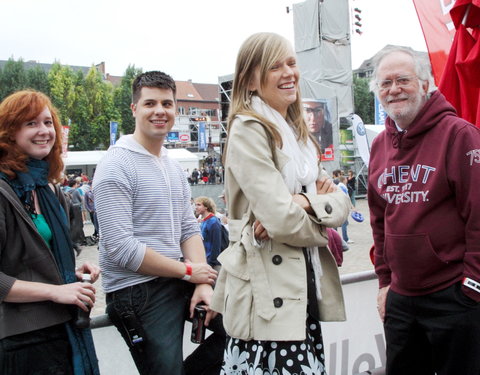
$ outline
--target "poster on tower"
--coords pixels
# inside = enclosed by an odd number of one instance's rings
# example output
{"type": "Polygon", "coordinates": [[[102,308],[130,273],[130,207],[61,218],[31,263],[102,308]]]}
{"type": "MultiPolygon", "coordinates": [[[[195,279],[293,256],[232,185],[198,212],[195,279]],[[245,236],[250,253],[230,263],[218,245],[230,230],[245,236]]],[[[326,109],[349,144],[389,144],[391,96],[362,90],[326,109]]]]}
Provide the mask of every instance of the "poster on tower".
{"type": "Polygon", "coordinates": [[[303,106],[306,123],[310,132],[318,142],[320,144],[321,152],[321,161],[334,161],[334,148],[333,135],[334,131],[332,123],[331,112],[332,104],[329,99],[321,99],[303,98],[303,106]]]}

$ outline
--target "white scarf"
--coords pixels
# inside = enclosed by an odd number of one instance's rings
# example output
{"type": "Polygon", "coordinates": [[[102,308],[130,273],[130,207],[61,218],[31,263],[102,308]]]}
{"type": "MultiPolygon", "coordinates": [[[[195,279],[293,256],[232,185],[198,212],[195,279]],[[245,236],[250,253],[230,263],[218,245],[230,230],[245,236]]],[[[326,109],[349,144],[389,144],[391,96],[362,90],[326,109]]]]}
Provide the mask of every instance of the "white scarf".
{"type": "MultiPolygon", "coordinates": [[[[305,186],[307,193],[316,193],[316,181],[319,175],[319,171],[316,148],[309,138],[306,143],[298,141],[295,133],[293,129],[287,122],[280,113],[269,106],[258,96],[253,95],[251,99],[253,109],[272,123],[276,125],[282,138],[282,151],[291,158],[280,171],[291,195],[301,193],[302,186],[305,186]]],[[[320,278],[322,275],[322,269],[319,256],[319,251],[317,247],[309,247],[308,250],[314,270],[317,298],[321,299],[320,278]]]]}

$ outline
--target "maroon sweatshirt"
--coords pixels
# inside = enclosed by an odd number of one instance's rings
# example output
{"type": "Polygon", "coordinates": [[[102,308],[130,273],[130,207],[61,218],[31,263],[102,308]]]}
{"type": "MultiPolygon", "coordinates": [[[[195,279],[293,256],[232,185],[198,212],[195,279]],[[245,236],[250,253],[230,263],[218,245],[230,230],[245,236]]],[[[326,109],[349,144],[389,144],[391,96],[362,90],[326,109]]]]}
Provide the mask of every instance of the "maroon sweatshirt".
{"type": "MultiPolygon", "coordinates": [[[[467,277],[480,282],[480,130],[457,116],[454,109],[438,90],[430,98],[406,131],[400,133],[391,119],[387,118],[385,131],[378,135],[372,144],[369,171],[368,197],[375,247],[375,269],[379,279],[380,287],[390,286],[393,291],[410,296],[427,294],[443,289],[467,277]]],[[[464,293],[480,302],[480,293],[463,286],[464,293]]]]}

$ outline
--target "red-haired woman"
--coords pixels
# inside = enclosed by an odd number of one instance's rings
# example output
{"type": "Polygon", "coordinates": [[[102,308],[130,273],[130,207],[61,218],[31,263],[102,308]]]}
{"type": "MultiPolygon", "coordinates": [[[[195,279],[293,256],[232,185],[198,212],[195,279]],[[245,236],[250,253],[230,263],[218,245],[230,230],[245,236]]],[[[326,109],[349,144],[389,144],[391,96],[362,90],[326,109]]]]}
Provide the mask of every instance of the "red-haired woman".
{"type": "Polygon", "coordinates": [[[95,302],[95,290],[92,285],[78,282],[81,273],[90,273],[93,281],[98,278],[99,268],[87,262],[75,271],[75,260],[68,229],[64,197],[54,183],[60,182],[63,169],[61,154],[62,142],[61,125],[49,98],[40,92],[27,90],[12,94],[0,104],[0,329],[0,374],[99,374],[98,366],[90,330],[76,328],[72,322],[78,307],[85,310],[95,302]]]}

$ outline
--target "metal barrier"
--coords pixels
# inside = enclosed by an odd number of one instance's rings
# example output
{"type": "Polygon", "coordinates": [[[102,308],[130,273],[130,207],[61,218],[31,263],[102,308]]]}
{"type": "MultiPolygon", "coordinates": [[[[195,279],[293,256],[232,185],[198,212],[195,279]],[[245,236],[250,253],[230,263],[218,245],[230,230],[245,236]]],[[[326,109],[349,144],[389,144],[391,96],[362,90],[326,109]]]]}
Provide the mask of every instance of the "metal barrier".
{"type": "Polygon", "coordinates": [[[358,282],[373,280],[377,279],[377,276],[373,270],[368,270],[370,271],[366,271],[355,273],[343,275],[341,277],[341,281],[342,285],[346,285],[358,282]]]}
{"type": "MultiPolygon", "coordinates": [[[[371,289],[376,288],[370,292],[375,293],[377,286],[371,286],[372,282],[377,279],[377,277],[374,271],[366,271],[352,274],[342,275],[341,278],[342,285],[346,286],[345,291],[353,288],[356,290],[365,288],[365,285],[369,285],[371,289]],[[364,283],[362,284],[356,285],[356,283],[364,283]]],[[[333,371],[331,375],[347,374],[362,375],[385,375],[385,368],[381,367],[358,373],[350,366],[355,358],[351,358],[349,369],[345,368],[340,369],[340,367],[344,365],[342,361],[338,362],[337,368],[333,371]]],[[[106,314],[105,314],[92,317],[91,326],[92,329],[97,329],[111,327],[112,323],[106,314]]],[[[344,359],[340,352],[343,348],[343,340],[335,343],[339,360],[344,359]]],[[[375,363],[370,362],[370,367],[378,366],[382,366],[384,362],[382,361],[379,363],[377,359],[375,363]]],[[[187,351],[190,350],[188,345],[192,345],[188,341],[184,341],[184,347],[186,344],[187,351]]],[[[115,341],[119,340],[124,341],[119,334],[115,339],[115,341]]],[[[377,330],[373,333],[369,329],[367,335],[373,335],[377,330]]],[[[328,330],[327,324],[323,325],[326,333],[328,330]]],[[[116,370],[111,372],[104,372],[107,373],[112,373],[119,374],[116,370]]],[[[125,355],[129,352],[126,350],[123,358],[126,359],[125,355]]],[[[351,336],[351,343],[353,346],[353,336],[351,336]]],[[[359,294],[355,292],[355,294],[350,294],[350,296],[354,295],[356,296],[359,294]]],[[[350,347],[350,355],[352,352],[352,347],[350,347]]],[[[362,332],[356,334],[364,335],[362,332]]],[[[384,348],[380,351],[384,353],[384,348]]],[[[101,333],[102,330],[96,331],[101,333]]],[[[369,300],[372,298],[370,294],[369,300]]],[[[374,299],[371,303],[375,303],[374,299]]],[[[348,354],[348,348],[347,350],[347,356],[348,354]]],[[[330,356],[330,362],[332,359],[330,356]]],[[[356,368],[358,372],[358,367],[356,367],[356,368]]]]}
{"type": "MultiPolygon", "coordinates": [[[[374,271],[366,271],[362,272],[344,275],[341,276],[341,281],[342,285],[345,285],[363,281],[376,279],[377,277],[374,271]]],[[[91,329],[101,328],[113,325],[107,315],[108,314],[99,315],[92,318],[91,323],[91,329]]]]}
{"type": "Polygon", "coordinates": [[[91,321],[90,328],[93,329],[101,328],[111,326],[113,325],[109,318],[107,314],[102,314],[104,315],[100,315],[92,317],[91,321]]]}

